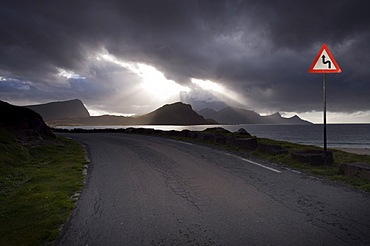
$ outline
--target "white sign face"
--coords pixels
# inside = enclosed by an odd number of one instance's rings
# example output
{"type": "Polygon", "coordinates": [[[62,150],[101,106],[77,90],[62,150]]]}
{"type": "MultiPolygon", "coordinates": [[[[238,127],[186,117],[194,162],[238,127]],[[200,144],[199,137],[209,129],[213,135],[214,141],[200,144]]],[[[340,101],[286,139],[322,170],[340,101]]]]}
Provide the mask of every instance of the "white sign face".
{"type": "Polygon", "coordinates": [[[319,57],[319,58],[316,63],[312,69],[315,70],[337,70],[333,62],[327,53],[325,49],[324,49],[319,57]]]}

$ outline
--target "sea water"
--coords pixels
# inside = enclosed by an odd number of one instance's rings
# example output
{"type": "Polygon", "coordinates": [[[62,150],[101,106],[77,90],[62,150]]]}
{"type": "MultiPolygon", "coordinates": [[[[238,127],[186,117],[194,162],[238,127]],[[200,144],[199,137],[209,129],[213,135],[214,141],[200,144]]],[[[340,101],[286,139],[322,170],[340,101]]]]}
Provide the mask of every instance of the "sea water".
{"type": "MultiPolygon", "coordinates": [[[[116,129],[133,127],[136,128],[148,128],[160,130],[175,130],[179,131],[184,130],[201,131],[208,128],[221,127],[233,132],[241,128],[243,128],[252,135],[261,138],[265,138],[307,145],[313,145],[323,147],[323,124],[301,125],[277,125],[255,124],[240,124],[238,125],[196,125],[188,126],[166,125],[146,125],[124,126],[87,126],[79,127],[77,128],[90,129],[102,129],[109,128],[116,129]]],[[[327,146],[334,148],[344,147],[349,148],[370,148],[370,124],[327,124],[327,146]]],[[[76,127],[57,127],[70,129],[76,127]]]]}
{"type": "MultiPolygon", "coordinates": [[[[308,145],[313,145],[323,147],[324,143],[324,128],[322,124],[314,124],[312,125],[244,125],[246,130],[250,132],[251,134],[261,138],[267,138],[308,145]]],[[[349,148],[370,148],[370,124],[329,124],[326,126],[327,134],[327,146],[334,148],[344,147],[349,148]]]]}

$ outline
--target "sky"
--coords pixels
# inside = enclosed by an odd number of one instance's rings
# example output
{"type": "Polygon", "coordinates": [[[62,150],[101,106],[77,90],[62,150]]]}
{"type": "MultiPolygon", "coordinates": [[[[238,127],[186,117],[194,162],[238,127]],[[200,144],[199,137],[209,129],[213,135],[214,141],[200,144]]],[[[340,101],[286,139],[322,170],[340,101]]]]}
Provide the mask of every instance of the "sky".
{"type": "Polygon", "coordinates": [[[341,69],[343,73],[327,73],[327,123],[370,123],[370,17],[368,13],[370,2],[365,0],[283,0],[138,0],[40,1],[2,0],[0,11],[0,99],[16,105],[28,105],[75,99],[81,99],[91,114],[141,115],[152,111],[166,104],[180,101],[191,105],[196,110],[207,108],[218,110],[228,106],[253,110],[263,115],[279,112],[287,118],[296,114],[302,118],[317,123],[323,123],[323,74],[307,72],[322,44],[325,43],[341,69]]]}

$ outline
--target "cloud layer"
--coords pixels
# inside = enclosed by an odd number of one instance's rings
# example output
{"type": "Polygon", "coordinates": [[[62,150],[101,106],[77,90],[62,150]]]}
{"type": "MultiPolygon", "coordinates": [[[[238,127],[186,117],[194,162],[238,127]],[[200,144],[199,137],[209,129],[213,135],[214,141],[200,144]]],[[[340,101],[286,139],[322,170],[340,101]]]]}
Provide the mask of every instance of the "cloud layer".
{"type": "Polygon", "coordinates": [[[367,12],[370,4],[366,1],[297,1],[259,1],[250,0],[226,1],[216,0],[202,1],[148,0],[130,1],[8,1],[3,1],[0,13],[0,99],[22,103],[36,103],[77,98],[82,100],[92,109],[118,113],[145,113],[163,104],[181,100],[192,105],[197,109],[204,107],[220,108],[227,105],[253,109],[259,112],[272,112],[277,111],[302,113],[322,110],[322,75],[306,73],[322,43],[326,43],[342,70],[343,74],[331,74],[327,76],[328,111],[342,113],[351,113],[370,110],[370,56],[370,16],[367,12]],[[164,95],[145,87],[145,76],[138,70],[139,66],[149,66],[161,73],[166,81],[172,81],[182,88],[190,89],[164,95]],[[223,88],[223,93],[212,91],[193,83],[191,79],[207,80],[217,84],[223,88]]]}

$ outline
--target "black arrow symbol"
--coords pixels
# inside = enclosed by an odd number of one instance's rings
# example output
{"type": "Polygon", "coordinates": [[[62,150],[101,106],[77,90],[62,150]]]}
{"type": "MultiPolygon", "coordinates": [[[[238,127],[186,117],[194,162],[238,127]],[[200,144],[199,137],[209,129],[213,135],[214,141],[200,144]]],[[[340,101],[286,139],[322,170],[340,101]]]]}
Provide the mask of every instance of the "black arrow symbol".
{"type": "Polygon", "coordinates": [[[328,67],[330,70],[331,66],[331,61],[330,60],[326,61],[325,60],[326,56],[325,58],[325,55],[322,55],[322,63],[325,64],[329,64],[328,67]]]}

